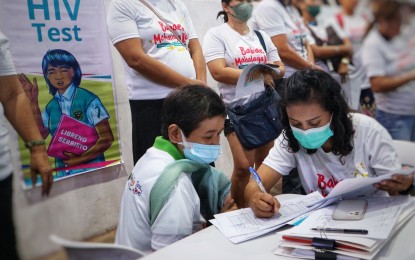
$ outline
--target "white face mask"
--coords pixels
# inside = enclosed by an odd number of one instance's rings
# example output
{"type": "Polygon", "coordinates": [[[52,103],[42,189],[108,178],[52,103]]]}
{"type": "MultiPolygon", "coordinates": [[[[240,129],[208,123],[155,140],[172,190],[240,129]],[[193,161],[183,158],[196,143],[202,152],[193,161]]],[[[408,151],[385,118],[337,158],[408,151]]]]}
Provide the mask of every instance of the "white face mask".
{"type": "Polygon", "coordinates": [[[180,129],[181,133],[183,142],[178,143],[184,146],[184,150],[183,148],[185,158],[203,164],[209,164],[215,161],[221,153],[221,146],[219,145],[208,145],[196,143],[188,142],[185,137],[182,131],[180,129]]]}

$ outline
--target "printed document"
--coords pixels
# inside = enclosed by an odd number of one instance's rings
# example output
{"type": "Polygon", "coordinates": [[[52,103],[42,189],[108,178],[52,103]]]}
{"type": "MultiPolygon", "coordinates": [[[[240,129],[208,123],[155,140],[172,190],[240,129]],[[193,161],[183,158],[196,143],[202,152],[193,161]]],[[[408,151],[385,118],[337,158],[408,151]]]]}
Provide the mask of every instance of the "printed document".
{"type": "Polygon", "coordinates": [[[211,222],[228,238],[233,242],[235,241],[241,242],[258,236],[267,233],[280,227],[287,223],[289,221],[299,216],[315,209],[323,205],[317,204],[313,207],[307,207],[307,205],[319,201],[323,198],[321,194],[316,192],[307,195],[282,202],[279,212],[273,218],[260,218],[256,217],[251,209],[247,208],[215,215],[215,220],[211,222]],[[231,237],[238,237],[233,241],[232,241],[231,237]]]}

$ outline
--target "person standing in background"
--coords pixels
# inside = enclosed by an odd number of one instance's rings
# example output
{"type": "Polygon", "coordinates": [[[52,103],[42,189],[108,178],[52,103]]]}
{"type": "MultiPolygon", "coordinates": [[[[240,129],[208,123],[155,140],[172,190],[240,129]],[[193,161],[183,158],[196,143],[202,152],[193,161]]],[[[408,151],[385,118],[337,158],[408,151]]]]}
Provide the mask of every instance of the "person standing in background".
{"type": "Polygon", "coordinates": [[[327,21],[319,23],[316,18],[321,10],[322,0],[298,0],[296,4],[300,11],[303,18],[304,23],[310,31],[316,43],[311,45],[316,63],[326,71],[333,71],[331,75],[342,83],[346,83],[348,73],[349,57],[351,57],[353,53],[352,46],[349,39],[348,39],[343,31],[335,21],[328,19],[327,21]]]}
{"type": "Polygon", "coordinates": [[[359,1],[355,0],[340,0],[340,11],[334,14],[333,18],[343,30],[348,38],[349,38],[353,47],[353,55],[350,61],[349,68],[349,84],[351,92],[351,102],[348,102],[352,109],[360,112],[369,116],[374,117],[376,107],[372,91],[364,69],[362,66],[362,54],[361,49],[364,38],[371,20],[373,19],[371,15],[363,11],[363,10],[359,12],[358,7],[359,1]]]}
{"type": "Polygon", "coordinates": [[[110,3],[108,10],[107,25],[112,42],[123,58],[128,96],[130,103],[132,122],[133,160],[135,164],[148,148],[152,146],[155,138],[161,134],[161,111],[164,98],[175,88],[190,84],[206,85],[206,68],[202,50],[187,9],[183,2],[179,0],[115,0],[110,3]],[[155,12],[159,14],[159,18],[155,12]]]}
{"type": "Polygon", "coordinates": [[[310,33],[303,23],[298,11],[292,4],[292,1],[280,0],[263,0],[255,9],[252,18],[252,29],[259,29],[264,31],[270,36],[272,41],[277,48],[282,61],[285,66],[285,77],[288,77],[297,70],[307,68],[314,68],[321,69],[320,67],[314,64],[314,57],[310,46],[314,41],[310,34],[310,33]]]}
{"type": "Polygon", "coordinates": [[[38,173],[41,177],[42,183],[42,195],[48,195],[53,184],[52,169],[49,163],[44,141],[40,134],[30,107],[30,103],[23,89],[20,85],[15,69],[9,49],[9,42],[3,33],[0,32],[0,242],[0,259],[18,259],[18,255],[16,249],[16,241],[12,213],[12,197],[13,169],[12,160],[9,147],[9,134],[5,125],[4,114],[13,127],[26,143],[25,144],[30,151],[30,168],[33,185],[35,185],[38,173]]]}
{"type": "MultiPolygon", "coordinates": [[[[222,0],[222,5],[223,11],[219,12],[218,16],[223,15],[225,23],[216,27],[210,29],[205,36],[203,44],[203,49],[208,68],[212,76],[218,83],[218,88],[225,103],[228,103],[235,99],[236,85],[243,69],[249,64],[262,63],[271,63],[279,66],[280,74],[274,78],[270,75],[264,75],[264,84],[270,87],[277,88],[274,84],[274,79],[282,78],[284,74],[284,66],[279,57],[277,49],[273,44],[269,36],[264,32],[251,30],[247,25],[247,21],[251,16],[253,8],[251,4],[243,0],[222,0]]],[[[234,168],[231,179],[233,183],[231,187],[231,194],[239,208],[245,207],[243,196],[244,189],[249,180],[250,174],[248,168],[255,165],[256,167],[260,165],[273,145],[273,141],[265,145],[248,150],[242,146],[236,134],[231,122],[228,118],[225,122],[224,133],[229,143],[232,153],[234,164],[234,168]]]]}
{"type": "Polygon", "coordinates": [[[402,25],[401,5],[395,1],[383,1],[374,2],[373,9],[374,17],[373,28],[365,39],[362,48],[362,61],[368,77],[370,80],[371,88],[374,93],[376,105],[376,118],[389,132],[394,139],[415,141],[415,53],[412,47],[414,43],[412,35],[412,42],[401,34],[402,25]]]}

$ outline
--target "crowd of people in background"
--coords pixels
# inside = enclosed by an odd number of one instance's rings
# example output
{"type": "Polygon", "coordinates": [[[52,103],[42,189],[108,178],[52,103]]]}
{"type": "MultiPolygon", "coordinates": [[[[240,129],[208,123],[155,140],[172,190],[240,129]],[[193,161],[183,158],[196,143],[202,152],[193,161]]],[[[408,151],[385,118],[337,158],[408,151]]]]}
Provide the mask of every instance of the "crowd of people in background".
{"type": "MultiPolygon", "coordinates": [[[[282,177],[288,177],[301,186],[303,193],[317,191],[326,196],[339,180],[352,177],[348,173],[360,169],[359,175],[369,177],[397,171],[400,167],[390,137],[415,141],[415,69],[414,48],[405,44],[415,44],[409,19],[411,12],[404,13],[402,5],[394,1],[378,0],[369,1],[341,0],[330,4],[321,0],[263,0],[254,2],[243,0],[222,0],[217,19],[223,19],[224,23],[208,30],[200,44],[185,5],[178,0],[113,0],[109,6],[108,25],[112,42],[124,59],[132,115],[134,163],[144,154],[138,162],[125,187],[117,239],[119,243],[146,251],[157,250],[190,233],[203,206],[198,200],[183,205],[184,195],[190,189],[178,187],[190,179],[194,182],[194,174],[182,175],[177,188],[155,222],[151,218],[153,210],[148,192],[157,186],[162,174],[160,169],[153,175],[143,170],[149,159],[144,160],[157,150],[167,152],[157,156],[160,165],[182,159],[212,165],[218,154],[219,136],[222,128],[230,147],[234,163],[228,200],[224,204],[224,209],[251,207],[258,217],[271,217],[280,205],[273,196],[261,191],[250,176],[249,167],[257,168],[267,191],[282,177]],[[186,95],[187,88],[176,88],[188,84],[197,84],[199,88],[207,87],[205,63],[218,88],[224,106],[235,100],[236,85],[244,68],[251,64],[270,64],[279,68],[278,75],[261,72],[265,88],[274,88],[282,97],[280,102],[283,130],[278,139],[254,148],[246,149],[234,129],[234,122],[228,118],[205,115],[190,120],[202,123],[192,131],[201,134],[200,139],[187,130],[177,117],[166,130],[166,122],[157,122],[174,102],[168,100],[186,95]],[[169,214],[175,208],[181,208],[180,221],[169,214]],[[168,31],[173,35],[164,43],[157,40],[168,31]],[[164,223],[174,222],[182,228],[168,228],[164,223]],[[137,237],[137,233],[147,235],[137,237]],[[150,133],[148,126],[153,125],[150,133]]],[[[393,179],[377,184],[378,193],[398,194],[412,186],[413,177],[396,175],[393,179]]],[[[194,104],[195,113],[207,103],[194,104]]],[[[189,107],[191,100],[182,100],[183,107],[189,107]]],[[[202,196],[193,189],[192,196],[202,196]]],[[[177,113],[187,113],[177,108],[177,113]]]]}
{"type": "MultiPolygon", "coordinates": [[[[291,170],[298,170],[298,182],[306,194],[317,190],[326,196],[337,182],[351,176],[338,173],[351,171],[361,164],[362,176],[376,176],[396,171],[401,167],[391,143],[393,139],[415,141],[415,6],[404,1],[378,0],[357,1],[353,0],[324,1],[320,0],[221,0],[222,9],[215,18],[223,19],[224,23],[210,29],[201,41],[198,38],[186,6],[181,0],[114,0],[109,3],[107,23],[111,41],[123,58],[132,122],[132,140],[134,169],[126,184],[121,209],[117,242],[149,252],[159,249],[195,231],[194,223],[207,224],[201,212],[204,207],[195,188],[195,174],[181,174],[154,224],[151,218],[150,193],[167,166],[178,160],[185,159],[205,165],[209,171],[220,152],[219,137],[223,131],[231,148],[234,165],[231,180],[226,182],[222,199],[212,213],[250,206],[258,217],[271,217],[280,205],[274,197],[261,191],[250,176],[249,167],[257,169],[268,191],[281,177],[290,176],[291,170]],[[274,88],[281,96],[282,125],[283,131],[278,139],[253,149],[247,149],[241,144],[226,113],[226,105],[235,99],[235,90],[238,79],[246,66],[257,63],[270,64],[278,67],[278,75],[262,74],[265,87],[274,88]],[[207,87],[207,70],[217,83],[219,95],[207,87]],[[322,188],[322,184],[330,181],[333,185],[322,188]]],[[[29,103],[19,83],[10,55],[6,38],[0,32],[0,105],[0,115],[5,115],[27,143],[31,153],[33,178],[40,173],[43,183],[43,193],[48,194],[52,183],[50,166],[46,166],[47,158],[43,141],[29,107],[22,106],[29,103]],[[36,130],[28,133],[8,107],[15,104],[21,106],[26,122],[36,130]]],[[[7,201],[5,216],[9,235],[13,237],[10,248],[14,249],[14,232],[11,217],[11,164],[0,164],[0,189],[7,201]]],[[[411,187],[414,177],[398,175],[375,186],[379,193],[394,195],[411,187]]],[[[10,161],[9,150],[0,148],[0,161],[10,161]]],[[[7,140],[7,133],[0,124],[0,140],[3,145],[7,140]]],[[[13,259],[18,257],[13,249],[13,259]]]]}

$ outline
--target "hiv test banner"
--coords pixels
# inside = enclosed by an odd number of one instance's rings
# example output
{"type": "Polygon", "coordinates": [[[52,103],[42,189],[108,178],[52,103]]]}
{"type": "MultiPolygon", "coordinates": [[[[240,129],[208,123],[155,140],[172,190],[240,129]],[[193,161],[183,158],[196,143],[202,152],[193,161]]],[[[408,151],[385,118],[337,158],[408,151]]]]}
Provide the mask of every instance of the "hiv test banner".
{"type": "MultiPolygon", "coordinates": [[[[42,136],[46,141],[50,163],[54,169],[54,179],[58,180],[100,168],[110,166],[121,162],[117,122],[110,43],[107,31],[104,0],[16,0],[12,1],[0,0],[0,30],[8,37],[14,62],[19,79],[31,103],[37,126],[42,136]]],[[[18,140],[24,178],[24,189],[32,186],[30,175],[30,155],[22,140],[18,140]]]]}

